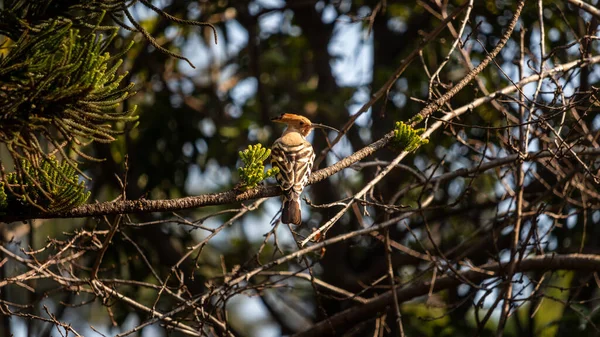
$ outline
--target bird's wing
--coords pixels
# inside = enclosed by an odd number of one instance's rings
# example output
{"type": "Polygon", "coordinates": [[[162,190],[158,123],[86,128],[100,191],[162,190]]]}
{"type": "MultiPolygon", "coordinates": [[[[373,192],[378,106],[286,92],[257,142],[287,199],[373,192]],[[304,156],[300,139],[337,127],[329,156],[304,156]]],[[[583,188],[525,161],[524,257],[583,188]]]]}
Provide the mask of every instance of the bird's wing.
{"type": "Polygon", "coordinates": [[[311,173],[313,163],[315,158],[315,154],[311,145],[308,141],[304,141],[298,144],[291,144],[287,143],[280,138],[275,141],[271,149],[272,165],[279,168],[279,172],[276,177],[283,191],[293,189],[296,193],[301,193],[308,180],[311,173]]]}

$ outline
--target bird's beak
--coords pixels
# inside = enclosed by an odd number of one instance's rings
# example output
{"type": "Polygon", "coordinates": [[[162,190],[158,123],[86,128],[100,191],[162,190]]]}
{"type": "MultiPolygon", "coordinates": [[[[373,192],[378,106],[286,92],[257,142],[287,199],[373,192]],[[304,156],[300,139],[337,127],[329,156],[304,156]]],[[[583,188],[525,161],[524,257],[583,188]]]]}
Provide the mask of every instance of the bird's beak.
{"type": "Polygon", "coordinates": [[[311,127],[316,128],[328,129],[338,132],[336,133],[340,133],[340,131],[332,127],[322,124],[316,123],[312,123],[311,127]]]}
{"type": "Polygon", "coordinates": [[[276,122],[280,122],[281,124],[283,116],[284,115],[282,115],[275,117],[271,118],[271,121],[276,122]]]}

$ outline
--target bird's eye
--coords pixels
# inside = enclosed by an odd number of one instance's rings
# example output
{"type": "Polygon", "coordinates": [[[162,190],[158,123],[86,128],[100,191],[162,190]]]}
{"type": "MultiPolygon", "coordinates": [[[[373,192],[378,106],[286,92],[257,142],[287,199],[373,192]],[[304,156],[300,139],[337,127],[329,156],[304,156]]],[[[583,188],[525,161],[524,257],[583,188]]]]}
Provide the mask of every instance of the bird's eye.
{"type": "Polygon", "coordinates": [[[304,126],[304,122],[300,122],[301,127],[303,124],[304,126]]]}

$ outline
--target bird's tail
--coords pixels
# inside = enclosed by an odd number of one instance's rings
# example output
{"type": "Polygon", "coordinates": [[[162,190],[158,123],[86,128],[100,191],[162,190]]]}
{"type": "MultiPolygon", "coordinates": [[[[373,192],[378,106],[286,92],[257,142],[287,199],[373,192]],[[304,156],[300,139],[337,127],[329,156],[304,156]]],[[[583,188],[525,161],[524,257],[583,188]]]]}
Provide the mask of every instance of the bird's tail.
{"type": "Polygon", "coordinates": [[[300,194],[291,190],[283,195],[283,207],[282,212],[281,221],[286,224],[291,223],[295,225],[301,225],[300,194]]]}

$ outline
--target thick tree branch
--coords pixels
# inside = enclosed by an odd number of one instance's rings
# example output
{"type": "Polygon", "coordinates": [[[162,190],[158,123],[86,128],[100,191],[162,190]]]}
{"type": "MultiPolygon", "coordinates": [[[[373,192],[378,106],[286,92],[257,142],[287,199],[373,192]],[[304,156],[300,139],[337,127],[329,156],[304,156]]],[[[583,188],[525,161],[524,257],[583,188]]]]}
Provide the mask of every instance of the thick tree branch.
{"type": "MultiPolygon", "coordinates": [[[[83,205],[62,213],[45,213],[18,215],[7,215],[0,217],[0,222],[8,222],[39,218],[73,218],[93,216],[135,213],[168,212],[207,206],[234,203],[253,199],[276,196],[281,194],[280,189],[276,186],[269,185],[242,192],[235,190],[167,200],[133,200],[117,201],[83,205]]],[[[501,96],[509,94],[521,89],[524,85],[559,73],[568,71],[574,68],[600,63],[600,55],[587,59],[574,61],[557,66],[542,73],[529,76],[515,84],[494,92],[489,95],[482,97],[443,116],[443,118],[430,126],[429,130],[434,130],[438,128],[444,123],[457,116],[472,110],[501,96]]],[[[310,176],[309,184],[315,184],[365,158],[386,146],[393,137],[393,130],[382,138],[328,167],[315,172],[310,176]]],[[[428,136],[429,132],[423,135],[428,136]]]]}
{"type": "MultiPolygon", "coordinates": [[[[309,329],[295,335],[295,337],[312,336],[329,336],[340,335],[346,330],[362,322],[391,309],[394,298],[391,290],[376,297],[365,304],[352,307],[316,324],[309,329]]],[[[437,292],[463,284],[465,279],[473,283],[479,283],[484,280],[501,276],[503,270],[502,266],[496,263],[481,265],[477,270],[469,270],[456,275],[449,275],[438,278],[432,288],[431,281],[416,282],[402,289],[397,289],[397,300],[401,303],[417,297],[427,295],[430,291],[437,292]],[[481,269],[488,272],[482,274],[481,269]]],[[[516,268],[516,272],[524,272],[558,270],[600,270],[600,256],[596,255],[575,254],[561,255],[547,254],[549,255],[537,256],[522,260],[516,268]]]]}

